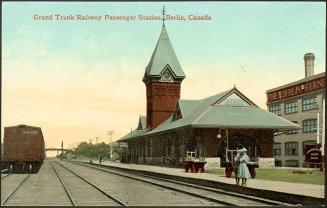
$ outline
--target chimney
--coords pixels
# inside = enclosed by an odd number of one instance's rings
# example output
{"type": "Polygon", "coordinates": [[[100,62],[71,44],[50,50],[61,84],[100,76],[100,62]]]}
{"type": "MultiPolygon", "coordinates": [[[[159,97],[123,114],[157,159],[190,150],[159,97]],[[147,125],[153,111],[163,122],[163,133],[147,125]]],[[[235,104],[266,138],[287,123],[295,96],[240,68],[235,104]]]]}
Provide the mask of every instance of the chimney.
{"type": "Polygon", "coordinates": [[[314,75],[314,63],[315,57],[313,53],[307,53],[304,55],[305,71],[305,77],[308,77],[314,75]]]}

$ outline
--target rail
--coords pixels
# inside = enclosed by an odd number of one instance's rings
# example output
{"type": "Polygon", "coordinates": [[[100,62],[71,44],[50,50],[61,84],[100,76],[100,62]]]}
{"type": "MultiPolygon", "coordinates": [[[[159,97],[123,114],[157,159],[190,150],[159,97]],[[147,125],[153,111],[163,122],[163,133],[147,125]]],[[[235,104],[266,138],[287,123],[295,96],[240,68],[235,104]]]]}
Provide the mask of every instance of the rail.
{"type": "Polygon", "coordinates": [[[113,200],[119,204],[120,205],[124,206],[128,206],[128,205],[111,195],[102,189],[100,188],[96,185],[80,175],[68,168],[60,163],[56,161],[55,161],[56,163],[64,168],[73,174],[89,184],[98,190],[103,194],[109,198],[113,200]]]}
{"type": "Polygon", "coordinates": [[[2,206],[3,206],[7,203],[9,199],[13,197],[14,195],[22,186],[27,180],[30,176],[32,174],[28,174],[22,181],[15,189],[4,201],[1,205],[2,206]]]}
{"type": "MultiPolygon", "coordinates": [[[[133,173],[131,174],[147,178],[151,178],[156,180],[168,182],[186,186],[207,191],[214,193],[232,196],[259,202],[271,205],[284,205],[286,204],[281,202],[265,199],[264,199],[252,196],[248,196],[243,194],[239,194],[226,191],[217,189],[209,188],[201,186],[183,182],[181,182],[173,180],[165,179],[153,176],[146,175],[137,173],[133,173]]],[[[186,194],[200,198],[217,203],[225,205],[230,206],[230,205],[235,206],[235,204],[230,203],[214,198],[212,198],[184,190],[166,185],[155,183],[157,182],[150,181],[146,179],[142,179],[137,177],[130,176],[123,174],[122,174],[118,172],[122,172],[126,173],[128,171],[113,171],[106,169],[95,167],[95,165],[97,166],[104,167],[108,168],[108,166],[97,164],[87,165],[82,163],[76,162],[71,162],[73,163],[81,165],[87,167],[114,174],[122,176],[128,178],[140,181],[168,189],[178,192],[186,194]]],[[[130,174],[132,173],[127,173],[130,174]]]]}
{"type": "Polygon", "coordinates": [[[63,187],[67,195],[73,206],[77,206],[76,205],[75,201],[74,201],[72,196],[68,189],[67,188],[65,184],[60,176],[52,163],[52,162],[50,163],[55,173],[63,187]]]}

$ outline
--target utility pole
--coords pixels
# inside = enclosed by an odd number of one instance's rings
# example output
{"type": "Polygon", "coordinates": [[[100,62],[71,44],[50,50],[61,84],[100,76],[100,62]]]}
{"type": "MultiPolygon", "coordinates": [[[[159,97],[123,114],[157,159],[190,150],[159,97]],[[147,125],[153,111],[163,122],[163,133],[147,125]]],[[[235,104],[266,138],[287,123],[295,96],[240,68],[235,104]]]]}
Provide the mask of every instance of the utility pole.
{"type": "Polygon", "coordinates": [[[92,139],[89,139],[90,151],[90,161],[92,164],[92,148],[91,147],[92,143],[92,139]]]}
{"type": "Polygon", "coordinates": [[[320,138],[320,127],[319,129],[320,125],[319,127],[320,124],[319,111],[317,108],[318,113],[317,111],[317,142],[318,146],[320,142],[319,136],[320,138]]]}
{"type": "Polygon", "coordinates": [[[108,132],[107,130],[107,135],[111,136],[110,137],[110,160],[112,157],[112,137],[115,133],[115,131],[113,130],[109,130],[108,132]]]}
{"type": "Polygon", "coordinates": [[[96,143],[97,145],[98,141],[98,139],[101,137],[95,137],[96,143]]]}
{"type": "Polygon", "coordinates": [[[322,155],[324,158],[325,152],[325,99],[323,99],[322,114],[322,155]]]}
{"type": "Polygon", "coordinates": [[[61,147],[62,152],[61,156],[61,160],[63,160],[63,142],[62,140],[61,147]]]}

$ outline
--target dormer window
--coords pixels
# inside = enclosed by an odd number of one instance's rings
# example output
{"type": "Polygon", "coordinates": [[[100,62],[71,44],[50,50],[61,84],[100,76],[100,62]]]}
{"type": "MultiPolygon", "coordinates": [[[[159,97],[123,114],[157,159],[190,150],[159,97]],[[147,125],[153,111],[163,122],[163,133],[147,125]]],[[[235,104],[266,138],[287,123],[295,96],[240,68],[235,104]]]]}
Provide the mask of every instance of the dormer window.
{"type": "Polygon", "coordinates": [[[146,128],[146,117],[144,116],[140,116],[139,121],[137,128],[137,130],[142,130],[146,128]]]}
{"type": "Polygon", "coordinates": [[[183,116],[178,102],[174,111],[172,121],[179,120],[177,119],[183,118],[183,116]]]}
{"type": "Polygon", "coordinates": [[[161,82],[174,82],[174,80],[173,76],[168,67],[167,67],[163,73],[160,79],[161,82]]]}
{"type": "Polygon", "coordinates": [[[137,129],[138,130],[142,130],[143,128],[141,122],[139,122],[137,129]]]}

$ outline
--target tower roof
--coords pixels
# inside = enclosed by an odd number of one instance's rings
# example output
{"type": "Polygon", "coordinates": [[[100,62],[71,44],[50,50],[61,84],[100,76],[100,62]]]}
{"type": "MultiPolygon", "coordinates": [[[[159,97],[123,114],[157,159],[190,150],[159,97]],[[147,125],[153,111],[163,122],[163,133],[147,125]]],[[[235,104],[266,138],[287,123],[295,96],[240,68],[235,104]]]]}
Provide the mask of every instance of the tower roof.
{"type": "Polygon", "coordinates": [[[162,28],[160,36],[155,48],[149,63],[146,68],[145,73],[143,79],[144,82],[147,76],[160,76],[162,72],[166,69],[167,65],[168,65],[171,70],[176,78],[185,78],[185,75],[182,69],[177,57],[175,53],[172,45],[169,39],[168,34],[166,30],[165,25],[163,25],[162,28]]]}

